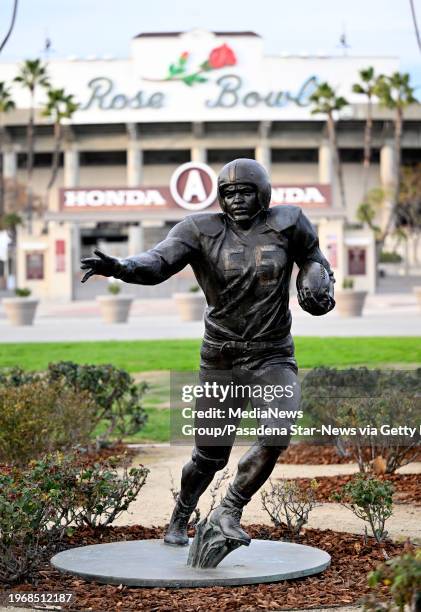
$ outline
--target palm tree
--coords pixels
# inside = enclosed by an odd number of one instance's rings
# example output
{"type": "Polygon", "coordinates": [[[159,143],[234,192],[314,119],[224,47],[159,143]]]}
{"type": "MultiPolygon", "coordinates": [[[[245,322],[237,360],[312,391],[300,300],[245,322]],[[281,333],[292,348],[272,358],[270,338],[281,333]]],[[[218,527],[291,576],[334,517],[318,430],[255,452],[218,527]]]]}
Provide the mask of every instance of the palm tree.
{"type": "Polygon", "coordinates": [[[345,211],[346,203],[345,191],[342,168],[340,160],[336,131],[334,116],[335,112],[339,111],[349,104],[343,96],[337,96],[336,92],[326,81],[318,85],[316,89],[310,97],[310,101],[313,105],[312,114],[322,114],[326,115],[329,140],[334,159],[334,163],[338,180],[342,206],[345,211]]]}
{"type": "Polygon", "coordinates": [[[402,73],[396,72],[389,76],[382,75],[378,78],[374,94],[378,97],[380,105],[395,111],[394,124],[394,187],[392,195],[392,205],[389,216],[386,221],[383,227],[381,237],[381,242],[383,243],[393,223],[399,201],[401,175],[400,171],[401,159],[401,150],[404,110],[410,105],[418,102],[414,96],[414,89],[410,84],[410,77],[408,73],[402,73]]]}
{"type": "Polygon", "coordinates": [[[52,119],[54,124],[54,148],[53,155],[51,176],[47,186],[47,194],[56,180],[59,168],[59,161],[62,139],[62,123],[63,119],[70,119],[79,106],[74,100],[73,94],[66,94],[64,89],[51,89],[47,91],[48,98],[42,113],[43,115],[52,119]]]}
{"type": "Polygon", "coordinates": [[[9,90],[4,82],[0,82],[0,219],[2,218],[5,210],[4,199],[4,195],[5,191],[4,187],[3,164],[3,145],[5,133],[5,129],[3,123],[3,116],[15,108],[15,104],[12,98],[9,90]]]}
{"type": "Polygon", "coordinates": [[[34,60],[25,60],[21,66],[18,74],[14,80],[22,85],[21,86],[28,90],[30,95],[30,102],[29,117],[27,129],[27,179],[28,201],[28,230],[31,234],[32,224],[32,178],[34,162],[34,120],[35,110],[34,106],[36,90],[40,87],[45,88],[49,86],[49,79],[46,66],[39,58],[34,60]]]}
{"type": "Polygon", "coordinates": [[[414,166],[402,167],[399,198],[399,202],[396,212],[396,226],[407,240],[412,237],[413,253],[413,259],[415,264],[419,264],[418,257],[418,246],[421,235],[421,163],[414,166]]]}
{"type": "Polygon", "coordinates": [[[352,89],[353,92],[358,94],[365,95],[367,99],[367,111],[365,128],[364,133],[364,157],[363,166],[364,170],[363,175],[363,198],[367,192],[368,182],[368,174],[371,160],[372,140],[372,129],[373,125],[372,112],[372,102],[375,92],[377,84],[378,76],[375,75],[374,68],[370,66],[370,67],[360,70],[359,74],[361,81],[358,83],[353,84],[352,89]]]}

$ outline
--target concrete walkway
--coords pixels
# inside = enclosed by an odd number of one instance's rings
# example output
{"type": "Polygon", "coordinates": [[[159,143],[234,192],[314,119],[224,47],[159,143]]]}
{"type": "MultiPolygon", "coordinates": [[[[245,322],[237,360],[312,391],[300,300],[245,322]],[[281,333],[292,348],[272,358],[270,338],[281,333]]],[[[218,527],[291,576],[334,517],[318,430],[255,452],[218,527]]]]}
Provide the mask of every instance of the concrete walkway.
{"type": "MultiPolygon", "coordinates": [[[[141,524],[145,526],[162,525],[168,522],[173,508],[173,501],[170,489],[172,475],[176,489],[178,489],[182,466],[190,457],[191,447],[163,445],[143,445],[134,461],[135,466],[141,463],[150,469],[146,484],[139,494],[138,499],[130,507],[129,511],[122,514],[114,524],[119,525],[141,524]]],[[[364,523],[354,516],[352,512],[335,503],[322,503],[310,513],[308,527],[324,529],[337,529],[351,533],[364,534],[364,523]]],[[[393,516],[388,520],[386,528],[393,539],[405,539],[409,537],[421,544],[421,506],[395,504],[393,516]]],[[[332,476],[356,473],[358,470],[355,464],[333,465],[291,465],[277,464],[272,476],[273,480],[284,478],[332,476]]],[[[243,516],[243,524],[258,523],[271,524],[269,517],[261,506],[260,496],[258,493],[246,507],[243,516]]],[[[228,468],[231,475],[235,473],[238,460],[246,450],[246,446],[238,446],[233,449],[228,468]]],[[[202,516],[206,515],[211,502],[209,489],[201,498],[199,506],[202,516]]],[[[414,463],[401,469],[400,473],[419,473],[421,482],[421,463],[414,463]]],[[[217,494],[217,500],[227,487],[225,482],[217,494]]]]}
{"type": "MultiPolygon", "coordinates": [[[[203,322],[181,322],[171,299],[151,299],[147,300],[136,300],[133,305],[129,323],[111,325],[102,322],[98,306],[95,301],[80,301],[64,304],[40,302],[34,325],[30,327],[13,327],[8,322],[0,302],[0,342],[40,342],[96,340],[123,340],[189,338],[200,338],[203,334],[203,322]]],[[[421,336],[421,309],[417,306],[415,296],[409,293],[372,295],[368,297],[363,318],[342,318],[334,311],[325,316],[315,318],[301,310],[295,298],[291,299],[291,308],[293,316],[292,334],[306,336],[421,336]]]]}

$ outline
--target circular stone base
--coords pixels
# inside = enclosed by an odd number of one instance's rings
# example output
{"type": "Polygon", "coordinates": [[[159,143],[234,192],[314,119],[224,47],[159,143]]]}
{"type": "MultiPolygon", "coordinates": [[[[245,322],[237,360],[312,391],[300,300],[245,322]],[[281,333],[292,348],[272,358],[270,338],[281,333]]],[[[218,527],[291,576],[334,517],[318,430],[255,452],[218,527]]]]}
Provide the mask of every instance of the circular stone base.
{"type": "Polygon", "coordinates": [[[54,556],[51,560],[52,565],[59,570],[99,583],[149,587],[195,587],[254,584],[279,581],[307,576],[321,572],[330,565],[330,555],[320,549],[292,543],[261,540],[252,540],[249,547],[242,546],[228,555],[217,568],[196,569],[186,566],[189,547],[180,547],[164,544],[163,540],[140,540],[85,546],[64,551],[54,556]]]}

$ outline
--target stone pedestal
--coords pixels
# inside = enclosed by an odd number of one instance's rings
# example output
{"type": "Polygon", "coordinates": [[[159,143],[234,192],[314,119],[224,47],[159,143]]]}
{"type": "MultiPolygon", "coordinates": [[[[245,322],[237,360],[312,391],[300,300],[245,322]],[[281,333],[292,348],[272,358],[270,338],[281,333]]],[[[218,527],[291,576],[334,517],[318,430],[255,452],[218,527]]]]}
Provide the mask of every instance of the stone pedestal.
{"type": "Polygon", "coordinates": [[[304,577],[319,573],[330,565],[330,555],[322,550],[298,544],[263,540],[252,540],[249,548],[241,547],[234,551],[215,568],[196,569],[186,565],[189,547],[180,547],[164,544],[163,540],[140,540],[94,545],[70,549],[55,555],[50,562],[57,569],[85,579],[105,584],[109,584],[148,587],[167,587],[182,588],[255,584],[274,582],[304,577]]]}

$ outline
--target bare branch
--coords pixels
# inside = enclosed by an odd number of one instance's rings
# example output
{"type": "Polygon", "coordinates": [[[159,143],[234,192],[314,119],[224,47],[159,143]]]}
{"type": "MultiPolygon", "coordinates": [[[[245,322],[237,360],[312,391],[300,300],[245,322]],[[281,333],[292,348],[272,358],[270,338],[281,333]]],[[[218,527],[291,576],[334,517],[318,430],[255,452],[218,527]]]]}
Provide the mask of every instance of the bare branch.
{"type": "Polygon", "coordinates": [[[18,1],[19,0],[14,0],[14,3],[12,15],[12,19],[10,24],[9,29],[5,37],[0,45],[0,54],[1,52],[5,46],[13,30],[15,23],[17,13],[18,1]]]}
{"type": "Polygon", "coordinates": [[[409,0],[410,4],[411,11],[414,28],[417,42],[419,49],[421,53],[421,40],[420,33],[418,27],[417,20],[414,3],[413,0],[409,0]]]}

